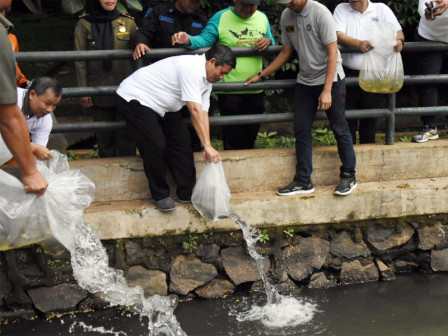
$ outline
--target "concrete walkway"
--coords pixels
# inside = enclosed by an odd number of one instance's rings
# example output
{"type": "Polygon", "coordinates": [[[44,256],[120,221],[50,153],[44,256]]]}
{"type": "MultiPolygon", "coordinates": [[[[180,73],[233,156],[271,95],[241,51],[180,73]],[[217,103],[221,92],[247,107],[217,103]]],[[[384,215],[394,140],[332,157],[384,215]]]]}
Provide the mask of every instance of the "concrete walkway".
{"type": "MultiPolygon", "coordinates": [[[[436,140],[422,144],[408,143],[398,143],[392,146],[380,145],[359,145],[355,147],[358,163],[357,170],[358,188],[350,195],[344,197],[332,195],[334,188],[339,181],[339,159],[335,146],[314,148],[314,168],[313,181],[315,185],[315,193],[304,196],[279,197],[275,192],[278,187],[288,184],[293,179],[295,162],[294,149],[280,149],[221,152],[228,185],[232,192],[231,206],[233,210],[253,226],[264,227],[351,222],[361,220],[448,213],[448,140],[436,140]]],[[[96,201],[85,211],[85,219],[97,229],[102,239],[113,239],[197,232],[236,230],[238,226],[232,220],[209,221],[201,217],[191,205],[178,204],[175,211],[168,213],[159,212],[149,200],[150,196],[141,160],[137,158],[115,158],[107,159],[70,161],[71,168],[78,168],[96,183],[96,201]]],[[[201,154],[195,156],[198,176],[204,165],[201,154]]]]}

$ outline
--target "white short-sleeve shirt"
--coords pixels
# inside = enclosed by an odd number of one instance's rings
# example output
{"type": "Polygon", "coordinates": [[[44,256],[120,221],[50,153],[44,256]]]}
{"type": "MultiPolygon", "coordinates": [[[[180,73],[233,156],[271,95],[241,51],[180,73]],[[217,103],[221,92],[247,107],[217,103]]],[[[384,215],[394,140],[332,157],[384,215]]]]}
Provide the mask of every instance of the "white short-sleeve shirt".
{"type": "Polygon", "coordinates": [[[203,111],[208,111],[210,103],[210,95],[212,88],[212,84],[207,81],[205,68],[206,62],[205,55],[183,55],[166,58],[136,71],[122,82],[117,89],[117,94],[128,102],[132,100],[138,100],[140,104],[150,108],[163,117],[167,112],[177,112],[188,102],[200,103],[203,111]]]}
{"type": "MultiPolygon", "coordinates": [[[[423,37],[427,39],[432,41],[448,43],[448,11],[445,11],[441,16],[437,16],[435,20],[429,20],[425,19],[424,12],[426,8],[425,3],[429,0],[419,0],[419,4],[418,11],[421,17],[418,29],[418,34],[423,37]]],[[[434,4],[437,5],[437,3],[434,4]]]]}
{"type": "MultiPolygon", "coordinates": [[[[34,115],[30,117],[29,115],[25,115],[25,117],[28,127],[29,132],[31,136],[31,142],[47,147],[46,146],[48,142],[52,127],[53,123],[52,117],[49,113],[44,116],[39,118],[34,115]]],[[[17,104],[22,111],[24,100],[27,89],[17,88],[17,104]]]]}
{"type": "MultiPolygon", "coordinates": [[[[302,10],[298,13],[288,8],[283,11],[280,20],[282,35],[282,45],[292,45],[298,53],[300,70],[297,76],[297,82],[307,85],[320,85],[325,84],[328,53],[325,46],[333,42],[337,41],[336,33],[332,16],[328,8],[316,1],[312,0],[308,0],[302,10]]],[[[338,74],[342,80],[345,76],[342,67],[340,54],[338,50],[338,58],[335,76],[333,80],[337,81],[338,74]]]]}
{"type": "MultiPolygon", "coordinates": [[[[397,19],[391,9],[386,5],[382,3],[373,3],[369,1],[367,9],[362,13],[351,8],[350,4],[346,3],[341,3],[336,7],[333,15],[335,23],[336,30],[344,33],[351,37],[361,40],[369,40],[370,37],[368,31],[364,28],[371,22],[382,22],[392,24],[397,32],[402,29],[397,19]]],[[[349,53],[342,55],[343,65],[354,70],[360,70],[363,58],[363,53],[349,53]]]]}

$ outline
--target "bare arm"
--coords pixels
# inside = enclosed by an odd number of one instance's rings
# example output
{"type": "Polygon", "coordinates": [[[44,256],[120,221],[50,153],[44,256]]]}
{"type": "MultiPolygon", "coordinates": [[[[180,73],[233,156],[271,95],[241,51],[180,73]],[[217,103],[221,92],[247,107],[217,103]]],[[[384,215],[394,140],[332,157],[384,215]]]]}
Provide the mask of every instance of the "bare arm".
{"type": "MultiPolygon", "coordinates": [[[[267,76],[281,68],[290,58],[292,53],[292,46],[290,45],[284,45],[281,50],[279,54],[277,56],[266,68],[262,70],[262,75],[263,77],[267,76]]],[[[245,84],[246,85],[256,82],[258,81],[262,78],[258,75],[256,75],[247,80],[245,84]]]]}
{"type": "Polygon", "coordinates": [[[45,193],[48,183],[46,180],[37,169],[35,164],[35,160],[31,150],[27,124],[17,104],[10,104],[6,105],[0,105],[0,131],[5,142],[16,160],[22,171],[22,178],[25,190],[28,193],[34,193],[39,197],[45,193]]]}
{"type": "Polygon", "coordinates": [[[191,116],[192,123],[204,149],[203,154],[205,162],[220,162],[220,156],[219,152],[214,149],[211,145],[210,135],[209,128],[209,122],[208,113],[204,112],[201,105],[197,103],[191,102],[187,102],[187,107],[190,112],[191,116]]]}
{"type": "Polygon", "coordinates": [[[32,152],[37,159],[42,160],[46,160],[52,157],[53,157],[49,149],[41,145],[32,142],[30,143],[32,152]]]}
{"type": "Polygon", "coordinates": [[[397,38],[397,43],[394,48],[397,52],[401,52],[404,46],[404,41],[405,37],[403,31],[401,30],[397,32],[396,40],[397,38]]]}
{"type": "Polygon", "coordinates": [[[318,100],[318,108],[321,110],[326,110],[330,108],[332,103],[332,98],[331,93],[334,77],[336,73],[336,69],[338,54],[337,41],[325,45],[328,54],[326,72],[326,78],[323,90],[318,100]]]}
{"type": "Polygon", "coordinates": [[[338,43],[348,46],[356,47],[360,49],[363,52],[367,52],[373,49],[373,47],[369,41],[367,40],[360,40],[350,36],[341,31],[337,31],[337,37],[338,43]]]}

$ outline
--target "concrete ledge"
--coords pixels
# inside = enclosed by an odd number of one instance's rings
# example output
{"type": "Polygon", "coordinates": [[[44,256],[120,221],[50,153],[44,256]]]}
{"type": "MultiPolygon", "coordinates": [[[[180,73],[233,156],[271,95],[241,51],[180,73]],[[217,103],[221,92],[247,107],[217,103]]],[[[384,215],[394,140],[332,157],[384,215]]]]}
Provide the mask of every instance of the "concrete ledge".
{"type": "MultiPolygon", "coordinates": [[[[357,179],[361,182],[375,182],[406,179],[417,179],[448,176],[448,140],[438,140],[421,144],[409,143],[399,143],[392,146],[380,145],[359,145],[355,146],[357,158],[357,179]]],[[[256,192],[274,190],[289,183],[293,178],[295,170],[295,160],[294,149],[269,149],[261,150],[227,151],[222,152],[222,159],[228,185],[233,194],[249,191],[256,192]]],[[[70,161],[70,167],[79,169],[91,179],[96,184],[96,191],[95,200],[100,202],[109,201],[121,201],[145,199],[150,198],[147,180],[143,170],[142,161],[135,157],[70,161]]],[[[313,152],[313,164],[314,168],[313,181],[315,185],[334,185],[338,183],[340,162],[335,145],[326,147],[316,147],[313,152]]],[[[198,177],[204,165],[201,154],[195,153],[195,159],[198,177]]],[[[172,181],[168,182],[173,185],[172,181]]]]}
{"type": "MultiPolygon", "coordinates": [[[[314,148],[314,168],[313,179],[316,189],[315,193],[307,196],[280,197],[275,194],[277,188],[291,182],[295,168],[294,149],[280,149],[233,151],[221,152],[227,181],[232,192],[231,208],[253,226],[263,227],[349,222],[362,220],[448,213],[448,140],[438,140],[420,144],[402,142],[392,146],[380,145],[359,145],[355,147],[358,162],[357,169],[358,188],[350,196],[340,197],[333,195],[333,190],[339,179],[339,161],[336,146],[314,148]]],[[[212,223],[201,217],[192,207],[179,204],[174,212],[166,214],[159,211],[148,201],[150,197],[147,182],[140,159],[135,157],[82,160],[69,162],[72,168],[78,168],[96,183],[96,201],[85,211],[85,217],[98,231],[102,239],[111,239],[196,232],[236,230],[238,226],[230,220],[223,220],[212,223]]],[[[195,156],[198,176],[204,165],[201,156],[198,152],[195,156]]],[[[5,167],[11,171],[15,167],[5,167]]]]}
{"type": "MultiPolygon", "coordinates": [[[[448,212],[448,177],[436,178],[360,183],[357,189],[350,195],[343,197],[333,195],[333,186],[325,186],[317,187],[315,193],[305,196],[297,196],[281,197],[276,195],[274,191],[250,193],[241,193],[233,195],[231,201],[232,210],[253,226],[260,227],[351,222],[370,219],[391,218],[448,212]]],[[[210,231],[225,231],[239,229],[239,226],[229,219],[211,222],[200,216],[191,205],[178,204],[175,211],[168,213],[161,213],[151,203],[144,201],[93,203],[85,213],[85,220],[91,223],[103,239],[113,239],[172,234],[199,233],[210,231]]]]}

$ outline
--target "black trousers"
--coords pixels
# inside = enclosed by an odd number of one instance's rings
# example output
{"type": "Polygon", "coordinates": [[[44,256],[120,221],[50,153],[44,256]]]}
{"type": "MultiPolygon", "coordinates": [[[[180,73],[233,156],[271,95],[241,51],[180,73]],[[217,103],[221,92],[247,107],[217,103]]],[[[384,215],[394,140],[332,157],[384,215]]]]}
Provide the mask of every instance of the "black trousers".
{"type": "MultiPolygon", "coordinates": [[[[132,156],[136,156],[136,146],[129,133],[125,130],[120,130],[118,131],[114,131],[96,132],[96,135],[98,147],[98,155],[100,158],[109,157],[132,156]]],[[[87,109],[89,115],[92,115],[93,121],[119,121],[123,120],[121,113],[113,107],[104,107],[94,106],[87,109]]]]}
{"type": "MultiPolygon", "coordinates": [[[[386,106],[386,95],[384,94],[364,92],[359,85],[358,85],[347,88],[346,103],[346,109],[371,109],[382,108],[386,106]]],[[[356,131],[359,131],[359,144],[375,143],[375,137],[377,129],[377,118],[355,118],[347,120],[352,138],[353,144],[356,144],[356,131]]],[[[359,77],[359,70],[354,70],[344,67],[344,71],[347,77],[359,77]]]]}
{"type": "Polygon", "coordinates": [[[182,199],[190,199],[196,180],[196,174],[193,155],[190,138],[190,134],[180,112],[169,112],[163,117],[151,109],[142,105],[136,100],[131,100],[129,103],[116,94],[116,102],[117,106],[122,112],[127,125],[128,130],[133,137],[139,150],[143,160],[144,170],[148,180],[152,197],[155,201],[168,197],[170,194],[169,186],[166,181],[166,175],[168,168],[177,186],[177,196],[182,199]]]}
{"type": "MultiPolygon", "coordinates": [[[[218,103],[220,114],[224,116],[251,114],[262,114],[264,111],[264,93],[258,93],[256,94],[219,94],[218,103]]],[[[228,150],[237,149],[253,149],[258,133],[261,124],[248,124],[244,125],[239,125],[223,126],[223,141],[224,149],[228,150]]]]}

